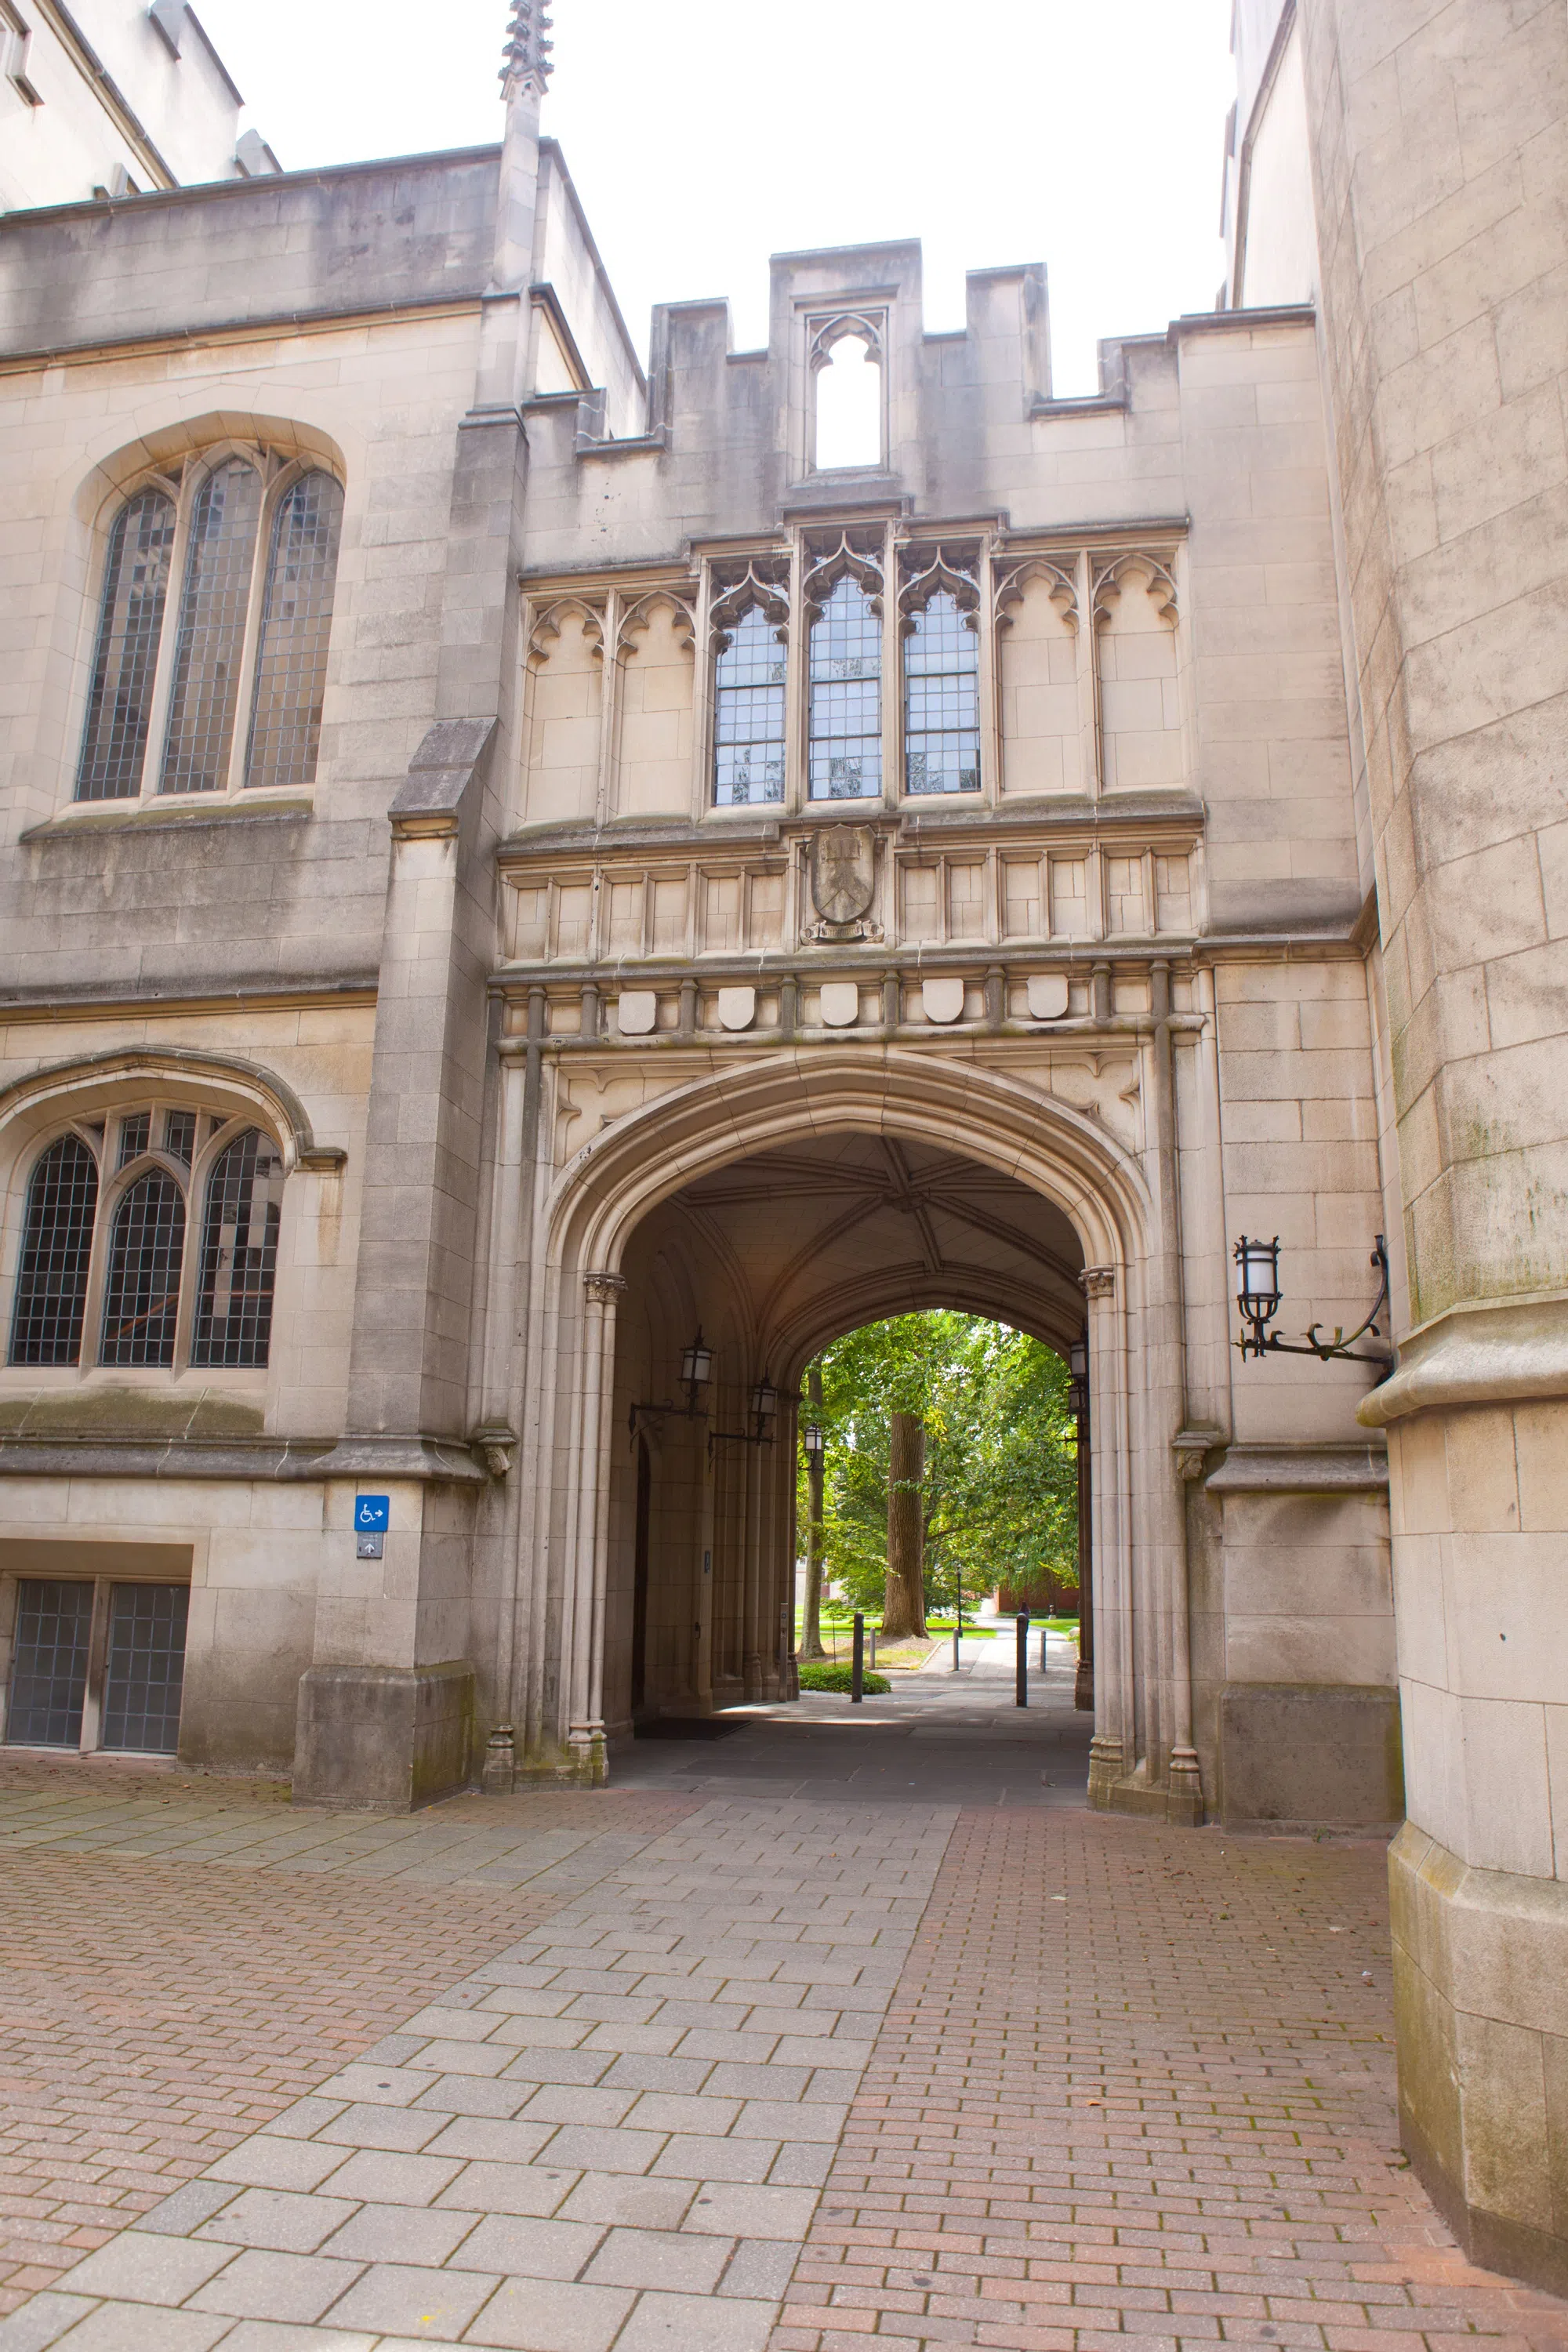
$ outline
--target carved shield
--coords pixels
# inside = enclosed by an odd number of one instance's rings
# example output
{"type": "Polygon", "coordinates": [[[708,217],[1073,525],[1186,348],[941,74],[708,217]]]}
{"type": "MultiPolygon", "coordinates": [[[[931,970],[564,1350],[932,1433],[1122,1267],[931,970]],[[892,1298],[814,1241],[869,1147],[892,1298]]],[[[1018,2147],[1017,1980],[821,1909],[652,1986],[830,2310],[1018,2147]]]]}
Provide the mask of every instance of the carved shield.
{"type": "Polygon", "coordinates": [[[873,900],[875,882],[875,837],[868,826],[836,824],[823,826],[813,836],[810,856],[810,879],[813,902],[823,922],[837,926],[851,924],[866,915],[873,900]]]}

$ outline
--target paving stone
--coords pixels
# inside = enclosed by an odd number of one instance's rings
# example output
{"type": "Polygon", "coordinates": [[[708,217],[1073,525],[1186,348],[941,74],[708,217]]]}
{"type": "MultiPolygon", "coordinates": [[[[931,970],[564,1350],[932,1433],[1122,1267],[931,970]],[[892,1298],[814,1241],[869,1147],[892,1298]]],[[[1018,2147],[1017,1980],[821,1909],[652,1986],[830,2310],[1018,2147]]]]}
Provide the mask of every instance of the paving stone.
{"type": "Polygon", "coordinates": [[[680,2232],[622,2226],[611,2230],[583,2275],[589,2283],[644,2288],[658,2288],[701,2294],[712,2292],[731,2251],[729,2241],[680,2232]]]}
{"type": "Polygon", "coordinates": [[[457,2269],[389,2263],[376,2263],[364,2272],[328,2315],[333,2325],[428,2338],[432,2333],[459,2337],[500,2282],[496,2276],[457,2269]]]}
{"type": "Polygon", "coordinates": [[[817,2202],[815,2191],[769,2186],[741,2185],[725,2181],[703,2181],[689,2210],[684,2227],[689,2231],[739,2237],[795,2242],[804,2238],[817,2202]]]}
{"type": "Polygon", "coordinates": [[[654,2292],[640,2296],[633,2316],[616,2341],[616,2352],[763,2352],[777,2312],[773,2302],[704,2297],[654,2292]]]}
{"type": "Polygon", "coordinates": [[[635,2299],[631,2292],[616,2288],[509,2279],[486,2305],[479,2324],[468,2332],[468,2342],[501,2347],[518,2347],[520,2352],[606,2352],[617,2337],[635,2299]]]}
{"type": "Polygon", "coordinates": [[[510,2164],[526,2164],[535,2158],[552,2137],[552,2126],[547,2124],[466,2116],[444,2119],[437,2137],[430,2142],[426,2152],[433,2157],[464,2160],[486,2159],[510,2164]]]}
{"type": "Polygon", "coordinates": [[[589,2173],[584,2175],[559,2207],[560,2218],[609,2226],[618,2224],[651,2229],[671,2229],[679,2227],[692,2201],[692,2183],[589,2173]]]}
{"type": "Polygon", "coordinates": [[[223,2317],[130,2303],[103,2302],[59,2340],[72,2352],[207,2352],[228,2333],[232,2322],[223,2317]]]}
{"type": "Polygon", "coordinates": [[[248,2250],[236,2257],[219,2275],[190,2297],[185,2308],[226,2314],[234,2317],[289,2320],[304,2323],[316,2321],[353,2282],[363,2265],[353,2261],[248,2250]]]}
{"type": "Polygon", "coordinates": [[[766,2180],[780,2152],[780,2142],[739,2137],[714,2137],[688,2134],[671,2135],[653,2168],[658,2176],[700,2179],[723,2179],[761,2183],[766,2180]]]}
{"type": "Polygon", "coordinates": [[[542,2152],[552,2165],[639,2174],[648,2170],[665,2144],[658,2133],[564,2125],[558,2128],[542,2152]]]}
{"type": "Polygon", "coordinates": [[[66,2273],[65,2285],[70,2294],[176,2305],[234,2258],[232,2247],[201,2244],[192,2240],[132,2230],[123,2232],[66,2273]]]}
{"type": "Polygon", "coordinates": [[[464,2241],[460,2252],[450,2257],[454,2265],[538,2279],[574,2279],[583,2269],[605,2234],[601,2225],[590,2223],[489,2215],[464,2241]]]}
{"type": "Polygon", "coordinates": [[[545,2217],[552,2213],[578,2181],[579,2174],[571,2168],[478,2161],[467,2165],[443,2200],[454,2210],[545,2217]]]}
{"type": "Polygon", "coordinates": [[[479,2216],[471,2211],[417,2209],[394,2204],[365,2203],[322,2245],[321,2254],[363,2263],[398,2261],[424,2265],[438,2265],[453,2258],[472,2234],[479,2216]]]}
{"type": "Polygon", "coordinates": [[[231,2245],[252,2246],[280,2252],[313,2252],[354,2210],[352,2201],[341,2198],[264,2189],[248,2189],[230,2201],[216,2217],[199,2225],[193,2234],[203,2241],[231,2245]]]}

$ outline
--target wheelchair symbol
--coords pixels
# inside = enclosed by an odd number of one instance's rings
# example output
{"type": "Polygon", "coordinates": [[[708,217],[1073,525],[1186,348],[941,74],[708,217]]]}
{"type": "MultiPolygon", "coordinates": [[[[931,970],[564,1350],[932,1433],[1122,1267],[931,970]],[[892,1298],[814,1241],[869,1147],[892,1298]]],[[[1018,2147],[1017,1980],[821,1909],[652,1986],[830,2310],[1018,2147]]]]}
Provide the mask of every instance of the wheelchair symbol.
{"type": "Polygon", "coordinates": [[[361,1495],[356,1499],[354,1519],[355,1530],[363,1532],[385,1532],[389,1525],[389,1496],[361,1495]]]}

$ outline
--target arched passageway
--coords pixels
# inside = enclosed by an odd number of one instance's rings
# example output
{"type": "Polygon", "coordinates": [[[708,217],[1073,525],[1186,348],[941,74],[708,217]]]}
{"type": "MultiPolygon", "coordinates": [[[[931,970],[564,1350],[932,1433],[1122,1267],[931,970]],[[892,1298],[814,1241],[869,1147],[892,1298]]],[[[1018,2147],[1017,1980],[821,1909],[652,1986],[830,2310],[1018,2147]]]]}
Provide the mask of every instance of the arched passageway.
{"type": "Polygon", "coordinates": [[[858,1323],[938,1306],[1000,1318],[1062,1350],[1087,1328],[1092,1398],[1096,1801],[1195,1807],[1182,1489],[1172,1450],[1183,1412],[1176,1296],[1143,1168],[1106,1119],[989,1070],[903,1055],[818,1047],[656,1087],[648,1077],[601,1110],[598,1128],[559,1166],[542,1218],[533,1265],[519,1556],[530,1563],[518,1600],[510,1708],[527,1754],[596,1780],[640,1710],[683,1714],[775,1697],[789,1686],[795,1389],[812,1354],[858,1323]],[[712,1360],[701,1395],[681,1386],[682,1356],[700,1335],[712,1360]],[[772,1444],[761,1444],[753,1401],[764,1383],[781,1395],[772,1444]]]}
{"type": "Polygon", "coordinates": [[[1063,1351],[1083,1330],[1082,1246],[1070,1222],[1054,1204],[1011,1175],[933,1143],[852,1129],[771,1148],[697,1177],[648,1213],[627,1239],[617,1328],[615,1415],[629,1446],[613,1455],[605,1602],[604,1707],[608,1736],[625,1734],[638,1708],[678,1715],[788,1696],[795,1551],[795,1398],[807,1360],[843,1331],[888,1316],[942,1306],[1004,1318],[1063,1351]],[[678,1381],[682,1354],[700,1332],[712,1357],[700,1418],[659,1408],[687,1402],[678,1381]],[[778,1391],[779,1409],[764,1422],[754,1410],[760,1384],[778,1391]],[[641,1460],[649,1462],[647,1496],[638,1508],[641,1460]]]}

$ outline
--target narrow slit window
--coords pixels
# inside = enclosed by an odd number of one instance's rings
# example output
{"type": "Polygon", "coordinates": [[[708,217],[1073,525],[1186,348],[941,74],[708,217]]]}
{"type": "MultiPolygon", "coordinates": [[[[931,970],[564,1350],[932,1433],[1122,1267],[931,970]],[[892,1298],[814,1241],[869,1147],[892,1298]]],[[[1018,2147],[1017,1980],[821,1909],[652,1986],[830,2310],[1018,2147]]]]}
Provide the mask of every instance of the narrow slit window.
{"type": "Polygon", "coordinates": [[[153,685],[164,611],[175,522],[174,501],[158,490],[139,493],[121,510],[111,530],[82,751],[77,782],[77,799],[89,801],[136,796],[140,790],[149,727],[153,685]]]}
{"type": "Polygon", "coordinates": [[[195,503],[182,594],[170,715],[160,788],[166,793],[207,792],[226,789],[233,740],[246,620],[262,495],[261,479],[253,465],[235,458],[216,468],[204,483],[195,503]]]}
{"type": "Polygon", "coordinates": [[[783,801],[784,785],[785,654],[776,630],[759,605],[752,605],[737,622],[715,665],[715,801],[718,806],[783,801]]]}
{"type": "Polygon", "coordinates": [[[869,342],[863,335],[842,335],[816,373],[816,415],[815,462],[817,469],[877,468],[882,464],[881,370],[869,342]]]}
{"type": "Polygon", "coordinates": [[[906,789],[911,795],[975,792],[980,788],[980,747],[978,719],[978,638],[950,593],[939,589],[918,613],[904,648],[906,789]]]}
{"type": "Polygon", "coordinates": [[[246,776],[247,785],[304,785],[315,781],[342,508],[342,492],[333,477],[315,470],[294,483],[280,501],[274,528],[266,589],[246,776]]]}
{"type": "Polygon", "coordinates": [[[200,1284],[191,1360],[197,1365],[264,1366],[268,1361],[283,1181],[282,1161],[274,1146],[261,1131],[250,1129],[229,1144],[216,1160],[207,1182],[200,1284]]]}
{"type": "Polygon", "coordinates": [[[29,1182],[9,1358],[13,1364],[74,1365],[79,1362],[99,1187],[98,1167],[92,1153],[79,1139],[67,1136],[51,1145],[36,1164],[29,1182]]]}
{"type": "Polygon", "coordinates": [[[863,588],[852,577],[845,577],[835,585],[810,634],[809,793],[813,800],[854,798],[879,794],[881,788],[880,704],[881,623],[863,588]]]}
{"type": "Polygon", "coordinates": [[[171,1175],[156,1170],[139,1178],[125,1192],[114,1213],[105,1297],[100,1362],[110,1365],[166,1367],[174,1363],[185,1222],[184,1202],[179,1187],[171,1175]]]}

